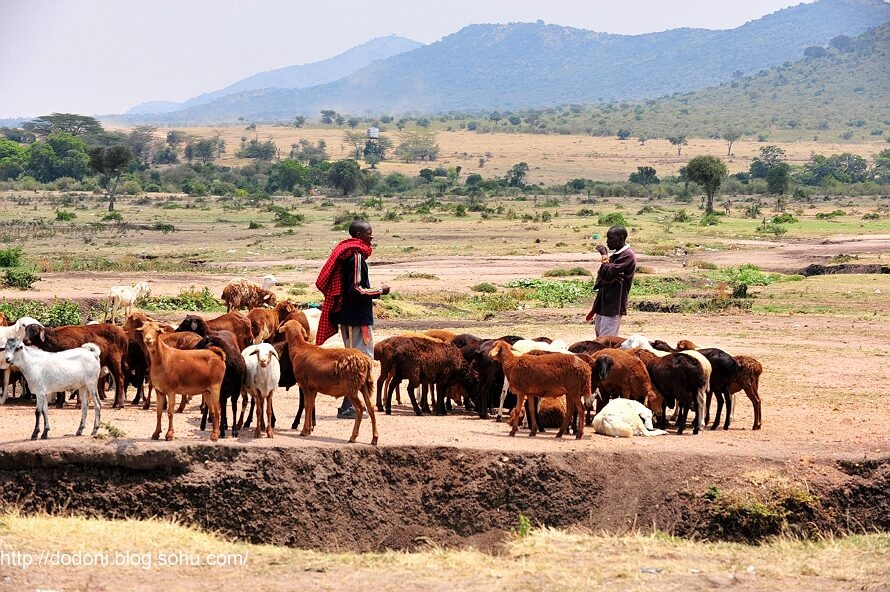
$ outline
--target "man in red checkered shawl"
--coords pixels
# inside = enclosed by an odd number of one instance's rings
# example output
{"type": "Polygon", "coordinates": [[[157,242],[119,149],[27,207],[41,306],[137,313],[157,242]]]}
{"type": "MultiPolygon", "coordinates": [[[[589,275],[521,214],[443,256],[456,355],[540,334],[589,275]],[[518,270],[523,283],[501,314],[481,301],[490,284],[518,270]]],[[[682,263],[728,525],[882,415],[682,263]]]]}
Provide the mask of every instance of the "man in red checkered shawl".
{"type": "MultiPolygon", "coordinates": [[[[373,325],[373,300],[390,292],[389,286],[383,285],[379,288],[371,288],[368,273],[367,259],[371,254],[373,237],[371,223],[360,219],[352,222],[349,228],[350,237],[337,244],[317,277],[316,286],[325,296],[315,344],[320,345],[337,332],[338,324],[345,347],[359,350],[373,359],[374,354],[373,325]]],[[[354,420],[355,411],[345,396],[337,417],[354,420]]]]}

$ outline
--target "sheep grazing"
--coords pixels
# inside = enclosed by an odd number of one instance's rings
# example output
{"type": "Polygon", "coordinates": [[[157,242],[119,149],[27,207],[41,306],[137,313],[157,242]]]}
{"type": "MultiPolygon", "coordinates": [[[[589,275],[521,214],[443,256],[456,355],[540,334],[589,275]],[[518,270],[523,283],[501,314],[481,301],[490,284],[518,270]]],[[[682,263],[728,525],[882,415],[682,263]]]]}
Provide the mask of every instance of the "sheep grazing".
{"type": "MultiPolygon", "coordinates": [[[[257,414],[257,424],[254,435],[258,439],[264,430],[269,438],[273,438],[273,411],[272,396],[281,376],[281,370],[277,351],[271,344],[261,343],[247,348],[241,353],[246,367],[243,387],[246,393],[256,402],[257,414]]],[[[247,398],[245,397],[242,407],[242,415],[247,398]]]]}
{"type": "Polygon", "coordinates": [[[592,426],[596,433],[608,436],[629,438],[635,436],[656,436],[668,434],[664,429],[654,429],[652,422],[653,413],[650,409],[637,401],[621,398],[610,401],[593,419],[592,426]]]}
{"type": "Polygon", "coordinates": [[[157,393],[157,420],[156,429],[152,436],[155,440],[159,438],[162,418],[165,408],[168,416],[168,429],[165,435],[166,441],[174,438],[173,417],[176,394],[189,395],[201,394],[209,412],[212,422],[211,442],[219,439],[220,419],[220,392],[226,369],[226,354],[219,347],[211,346],[207,349],[179,350],[168,346],[159,338],[160,328],[157,323],[148,321],[136,330],[141,333],[148,353],[150,364],[150,378],[157,393]]]}
{"type": "MultiPolygon", "coordinates": [[[[38,323],[25,326],[25,341],[49,352],[57,352],[78,347],[86,343],[96,343],[101,351],[100,365],[107,368],[115,380],[115,391],[114,408],[123,408],[125,380],[123,370],[123,362],[126,357],[129,341],[125,332],[119,327],[106,323],[86,326],[80,325],[65,326],[54,328],[45,327],[38,323]]],[[[100,394],[104,395],[104,385],[99,384],[100,394]]]]}
{"type": "Polygon", "coordinates": [[[326,349],[307,342],[304,328],[296,321],[288,321],[281,328],[286,338],[291,357],[295,377],[304,394],[306,415],[300,436],[309,436],[314,426],[314,413],[316,396],[320,391],[336,398],[344,396],[350,400],[356,412],[356,418],[349,442],[354,443],[358,435],[363,413],[366,406],[372,425],[372,445],[377,445],[378,434],[375,410],[371,401],[371,393],[373,388],[372,373],[372,360],[364,354],[352,349],[326,349]],[[358,395],[360,391],[363,397],[364,405],[358,395]]]}
{"type": "MultiPolygon", "coordinates": [[[[507,342],[497,342],[488,355],[499,361],[502,365],[505,376],[517,398],[517,403],[512,419],[511,436],[515,435],[520,423],[524,404],[527,397],[533,402],[536,397],[556,397],[565,395],[567,411],[562,425],[556,437],[560,438],[565,432],[574,413],[583,414],[583,400],[591,394],[591,371],[589,365],[574,355],[559,353],[550,353],[539,355],[515,356],[507,342]]],[[[535,413],[530,413],[531,436],[536,436],[538,429],[535,413]]],[[[584,422],[580,422],[575,438],[579,439],[583,436],[584,422]]]]}
{"type": "Polygon", "coordinates": [[[271,343],[279,326],[285,321],[289,314],[299,311],[297,306],[290,302],[286,301],[282,301],[277,303],[273,309],[261,308],[255,308],[250,310],[247,315],[250,322],[254,345],[264,342],[271,343]]]}
{"type": "Polygon", "coordinates": [[[253,282],[243,279],[238,279],[230,282],[223,288],[222,295],[222,300],[227,304],[227,312],[244,308],[250,309],[264,306],[273,307],[276,303],[276,298],[274,293],[253,282]]]}
{"type": "Polygon", "coordinates": [[[38,437],[41,415],[45,426],[40,438],[47,439],[49,430],[48,413],[48,397],[50,393],[76,390],[80,393],[81,419],[76,435],[82,435],[86,422],[88,406],[88,395],[93,399],[95,411],[94,424],[91,434],[96,435],[100,423],[101,413],[101,405],[98,393],[98,386],[100,370],[100,348],[94,343],[86,343],[78,347],[58,352],[47,352],[35,347],[25,346],[20,338],[13,338],[7,341],[5,349],[5,362],[20,369],[37,399],[35,428],[31,436],[32,441],[38,437]]]}
{"type": "Polygon", "coordinates": [[[122,307],[124,320],[128,317],[131,312],[132,307],[136,300],[146,295],[150,292],[150,288],[146,282],[139,282],[132,286],[112,286],[109,291],[103,322],[108,322],[109,318],[109,313],[108,308],[111,307],[110,316],[110,322],[114,325],[116,318],[117,309],[122,307]]]}

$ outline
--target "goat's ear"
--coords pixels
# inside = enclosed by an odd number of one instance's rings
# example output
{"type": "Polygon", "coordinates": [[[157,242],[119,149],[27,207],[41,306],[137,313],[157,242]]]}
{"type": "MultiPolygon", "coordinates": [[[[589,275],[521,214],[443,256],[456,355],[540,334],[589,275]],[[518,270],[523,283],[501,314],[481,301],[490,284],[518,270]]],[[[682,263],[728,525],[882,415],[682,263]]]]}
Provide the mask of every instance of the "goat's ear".
{"type": "Polygon", "coordinates": [[[259,349],[255,349],[248,355],[251,355],[259,357],[259,353],[260,353],[259,349]]]}
{"type": "Polygon", "coordinates": [[[46,329],[42,328],[40,330],[40,339],[41,341],[45,341],[45,330],[46,329]]]}
{"type": "Polygon", "coordinates": [[[273,348],[271,351],[271,356],[275,357],[275,358],[280,360],[277,350],[273,348]]]}
{"type": "Polygon", "coordinates": [[[192,331],[196,331],[198,327],[198,325],[197,321],[193,319],[191,322],[192,331]]]}
{"type": "Polygon", "coordinates": [[[265,301],[269,300],[269,298],[273,295],[269,294],[267,294],[263,296],[263,300],[265,301]]]}

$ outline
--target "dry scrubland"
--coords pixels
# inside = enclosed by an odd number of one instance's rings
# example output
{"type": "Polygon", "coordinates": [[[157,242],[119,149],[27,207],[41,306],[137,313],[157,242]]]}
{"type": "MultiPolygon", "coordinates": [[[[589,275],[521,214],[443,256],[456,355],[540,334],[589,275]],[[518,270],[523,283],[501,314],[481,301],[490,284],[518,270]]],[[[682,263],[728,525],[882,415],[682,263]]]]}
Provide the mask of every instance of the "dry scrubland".
{"type": "MultiPolygon", "coordinates": [[[[744,137],[733,144],[732,157],[727,157],[727,142],[718,139],[690,138],[678,157],[676,148],[665,139],[647,140],[643,146],[635,139],[622,140],[612,137],[524,134],[494,134],[440,130],[437,137],[441,155],[435,166],[461,166],[463,175],[476,172],[486,177],[501,177],[518,162],[528,162],[530,169],[527,182],[544,185],[559,185],[571,179],[580,177],[603,181],[623,181],[641,165],[654,166],[660,176],[675,175],[694,155],[713,154],[725,159],[730,174],[748,170],[752,158],[759,155],[760,147],[773,144],[785,149],[788,163],[800,164],[808,160],[813,153],[828,155],[847,152],[869,159],[888,146],[885,141],[859,143],[804,141],[773,141],[759,142],[753,137],[744,137]],[[484,167],[478,168],[481,157],[487,158],[484,167]]],[[[218,162],[225,165],[245,165],[252,161],[234,157],[243,139],[273,140],[284,156],[290,153],[291,145],[305,138],[315,145],[320,138],[325,140],[332,159],[350,158],[350,146],[343,143],[343,136],[348,127],[316,127],[300,128],[258,125],[256,130],[246,130],[241,126],[176,128],[199,137],[212,137],[218,134],[226,143],[226,153],[218,162]]],[[[404,163],[390,157],[376,167],[383,173],[398,172],[413,176],[432,163],[404,163]]],[[[383,135],[398,143],[398,130],[391,125],[383,135]]],[[[161,127],[157,134],[162,140],[169,130],[161,127]]]]}
{"type": "MultiPolygon", "coordinates": [[[[594,271],[593,234],[606,231],[598,216],[619,211],[625,216],[642,267],[636,300],[668,301],[725,295],[726,284],[713,276],[725,267],[753,263],[770,272],[794,273],[809,263],[887,263],[890,252],[890,224],[886,198],[840,198],[791,203],[788,211],[797,219],[779,239],[757,228],[775,213],[767,200],[757,220],[742,215],[755,196],[735,196],[733,212],[716,226],[700,226],[697,202],[615,198],[581,204],[581,196],[487,199],[486,206],[501,213],[456,217],[448,201],[427,213],[414,212],[421,199],[384,198],[382,207],[359,198],[324,204],[325,196],[274,199],[306,215],[303,226],[276,228],[270,211],[244,203],[166,194],[122,198],[117,204],[125,223],[100,223],[105,211],[102,196],[9,192],[0,195],[0,241],[24,247],[26,258],[39,266],[41,278],[32,291],[0,290],[3,298],[75,298],[94,311],[110,285],[147,279],[154,295],[174,295],[190,286],[209,287],[216,296],[231,276],[277,274],[279,296],[307,302],[320,298],[312,285],[322,259],[343,233],[331,230],[333,217],[346,211],[368,211],[375,227],[374,282],[393,285],[393,294],[379,302],[380,336],[432,324],[489,335],[515,332],[572,339],[590,336],[590,328],[579,323],[587,301],[549,308],[502,285],[517,278],[541,278],[548,270],[580,266],[594,271]],[[498,293],[483,300],[471,288],[482,281],[494,284],[498,293]],[[78,214],[72,222],[54,222],[54,211],[62,208],[78,214]],[[174,225],[172,233],[152,230],[157,221],[174,225]],[[677,278],[679,290],[663,289],[667,277],[677,278]],[[380,220],[387,209],[399,213],[399,221],[380,220]],[[681,209],[690,215],[688,222],[673,221],[681,209]],[[827,220],[816,216],[837,210],[844,213],[827,220]]],[[[498,555],[432,547],[423,553],[331,554],[241,544],[160,522],[127,523],[75,518],[20,517],[14,513],[0,516],[0,550],[135,550],[158,553],[174,548],[197,552],[248,553],[247,566],[221,569],[63,568],[1,571],[3,589],[191,589],[211,583],[259,586],[269,589],[336,589],[367,584],[383,589],[595,589],[607,584],[620,589],[708,589],[732,585],[735,589],[886,590],[890,549],[886,534],[810,542],[781,539],[758,547],[692,542],[649,533],[624,537],[555,532],[532,525],[531,536],[515,536],[498,555]]],[[[699,453],[728,456],[757,469],[764,458],[783,463],[788,471],[825,466],[840,457],[884,458],[888,455],[886,353],[890,344],[890,275],[847,275],[785,280],[750,288],[751,310],[701,314],[631,313],[625,328],[668,339],[688,337],[756,356],[763,361],[764,431],[750,432],[751,406],[742,395],[733,431],[620,443],[590,435],[581,442],[505,437],[506,427],[468,417],[424,418],[435,427],[415,440],[418,419],[404,414],[381,419],[381,443],[473,447],[538,452],[588,449],[603,455],[647,447],[648,453],[669,456],[699,453]]],[[[495,136],[445,131],[438,136],[443,156],[436,164],[462,164],[465,173],[476,171],[479,155],[494,154],[479,173],[495,177],[520,160],[530,163],[530,182],[559,183],[572,177],[621,178],[644,163],[671,172],[698,153],[726,154],[722,141],[691,140],[681,159],[666,141],[637,142],[562,136],[495,136]]],[[[128,433],[102,446],[146,445],[154,413],[127,409],[102,416],[128,433]]],[[[297,138],[326,138],[332,158],[339,157],[341,130],[259,128],[259,139],[273,137],[285,152],[297,138]]],[[[877,145],[782,143],[793,163],[806,160],[811,153],[851,152],[868,156],[882,149],[877,145]]],[[[30,406],[3,408],[3,428],[12,447],[34,417],[30,406]]],[[[321,421],[317,446],[338,447],[348,431],[343,422],[321,421]]],[[[729,170],[744,170],[761,144],[739,141],[729,170]]],[[[304,446],[307,441],[286,435],[256,443],[246,434],[236,446],[304,446]]],[[[187,444],[204,439],[191,420],[176,416],[177,438],[187,444]]],[[[55,439],[68,432],[69,409],[51,412],[55,439]]],[[[227,127],[221,131],[232,154],[245,131],[227,127]]],[[[416,172],[423,164],[384,163],[380,169],[416,172]]],[[[278,393],[285,419],[293,412],[294,396],[278,393]]],[[[816,476],[831,480],[836,470],[819,468],[816,476]]],[[[158,316],[177,321],[185,312],[161,312],[158,316]]],[[[368,441],[370,426],[365,421],[359,441],[368,441]]]]}

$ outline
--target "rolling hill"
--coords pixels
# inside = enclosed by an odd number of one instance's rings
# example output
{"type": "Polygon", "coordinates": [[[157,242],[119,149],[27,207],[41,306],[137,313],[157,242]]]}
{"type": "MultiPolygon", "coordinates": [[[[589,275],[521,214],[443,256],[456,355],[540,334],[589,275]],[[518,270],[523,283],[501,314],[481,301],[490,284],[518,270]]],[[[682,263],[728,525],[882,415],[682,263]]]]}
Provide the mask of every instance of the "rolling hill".
{"type": "Polygon", "coordinates": [[[890,20],[890,5],[880,0],[820,0],[779,11],[730,30],[679,29],[634,36],[600,33],[543,23],[483,24],[469,26],[435,43],[376,62],[334,82],[301,89],[264,88],[240,92],[203,104],[160,115],[128,118],[148,123],[201,124],[232,122],[241,117],[253,121],[287,120],[298,114],[315,117],[322,108],[357,115],[389,113],[437,113],[458,110],[546,107],[570,103],[586,104],[648,98],[698,89],[803,57],[806,47],[825,45],[837,35],[855,35],[890,20]]]}

